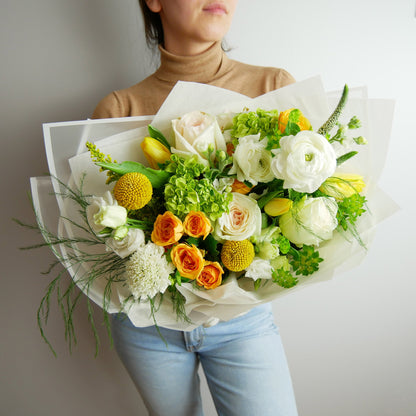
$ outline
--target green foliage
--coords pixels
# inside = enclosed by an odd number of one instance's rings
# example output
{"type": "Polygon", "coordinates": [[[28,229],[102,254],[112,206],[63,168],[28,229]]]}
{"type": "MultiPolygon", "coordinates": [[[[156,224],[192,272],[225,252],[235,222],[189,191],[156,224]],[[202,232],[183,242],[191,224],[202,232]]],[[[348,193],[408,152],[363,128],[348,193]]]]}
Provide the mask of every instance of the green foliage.
{"type": "MultiPolygon", "coordinates": [[[[56,235],[44,226],[39,215],[35,212],[37,226],[26,224],[16,219],[19,225],[37,231],[42,235],[44,242],[21,248],[25,250],[45,247],[49,247],[57,258],[43,274],[48,275],[56,273],[45,289],[45,294],[41,300],[37,313],[37,321],[41,336],[55,355],[57,355],[46,335],[45,329],[48,319],[54,294],[65,325],[65,338],[68,342],[70,353],[77,342],[73,319],[73,315],[75,308],[83,297],[82,292],[88,294],[95,281],[105,276],[107,281],[104,289],[103,308],[103,320],[111,340],[111,329],[107,310],[112,291],[112,284],[123,281],[124,265],[123,259],[114,253],[109,253],[104,249],[105,243],[104,239],[94,234],[87,223],[86,208],[88,204],[81,185],[79,189],[71,189],[58,180],[54,178],[60,184],[61,190],[58,194],[64,198],[68,198],[78,205],[81,216],[83,222],[77,223],[65,217],[61,217],[63,222],[70,222],[79,232],[79,236],[69,237],[62,235],[56,235]],[[103,250],[91,253],[86,247],[101,246],[103,250]],[[66,268],[72,268],[73,278],[69,277],[66,268]],[[83,271],[85,265],[88,265],[88,274],[83,271]]],[[[96,353],[97,356],[100,342],[94,318],[92,305],[89,298],[85,297],[87,305],[88,317],[96,344],[96,353]]]]}
{"type": "Polygon", "coordinates": [[[293,109],[289,114],[288,121],[286,125],[285,129],[283,133],[284,136],[289,135],[295,135],[299,133],[301,131],[299,125],[298,125],[301,113],[299,109],[293,109]]]}
{"type": "Polygon", "coordinates": [[[170,151],[171,149],[171,147],[169,143],[161,131],[154,127],[150,125],[148,127],[149,136],[157,140],[162,144],[170,151]]]}
{"type": "Polygon", "coordinates": [[[337,166],[338,166],[345,162],[354,156],[359,152],[356,151],[351,151],[347,153],[338,157],[337,160],[337,166]]]}
{"type": "Polygon", "coordinates": [[[350,226],[354,226],[359,216],[361,216],[366,210],[365,208],[366,198],[357,193],[356,193],[351,196],[342,200],[338,204],[337,220],[339,225],[343,230],[347,230],[350,226]]]}
{"type": "Polygon", "coordinates": [[[266,192],[257,202],[260,209],[263,209],[264,207],[271,199],[284,196],[283,184],[283,180],[277,179],[273,179],[271,182],[264,184],[257,185],[252,191],[253,193],[262,194],[265,190],[266,192]]]}
{"type": "Polygon", "coordinates": [[[319,268],[319,263],[323,261],[323,259],[319,257],[319,252],[312,246],[305,245],[299,250],[291,249],[290,254],[292,255],[292,259],[290,263],[293,269],[297,275],[302,275],[306,276],[315,273],[319,268]]]}
{"type": "Polygon", "coordinates": [[[102,169],[112,171],[115,175],[114,174],[115,181],[116,180],[125,174],[134,172],[144,174],[148,178],[151,183],[153,188],[160,188],[169,180],[170,174],[163,170],[156,170],[145,166],[138,162],[130,161],[124,161],[126,162],[118,163],[96,162],[96,165],[101,167],[102,169]]]}
{"type": "Polygon", "coordinates": [[[280,235],[277,239],[277,245],[278,243],[280,253],[284,255],[285,254],[287,254],[290,250],[291,246],[290,242],[287,238],[282,235],[280,235]]]}
{"type": "Polygon", "coordinates": [[[280,286],[284,288],[290,288],[294,286],[298,283],[298,279],[290,273],[290,272],[283,269],[279,269],[277,270],[273,270],[272,278],[273,282],[277,283],[280,286]]]}
{"type": "Polygon", "coordinates": [[[208,236],[204,239],[200,239],[199,247],[207,251],[206,258],[209,260],[213,261],[217,261],[220,255],[218,248],[218,241],[211,235],[213,234],[208,234],[208,236]]]}

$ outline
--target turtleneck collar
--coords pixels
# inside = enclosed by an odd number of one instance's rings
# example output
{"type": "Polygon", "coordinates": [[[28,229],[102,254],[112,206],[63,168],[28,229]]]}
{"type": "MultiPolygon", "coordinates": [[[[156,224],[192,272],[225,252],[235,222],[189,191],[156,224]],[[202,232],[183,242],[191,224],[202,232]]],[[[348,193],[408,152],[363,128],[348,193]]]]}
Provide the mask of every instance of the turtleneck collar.
{"type": "Polygon", "coordinates": [[[221,76],[230,69],[231,63],[221,47],[221,42],[216,42],[208,49],[201,54],[190,56],[183,56],[175,55],[167,51],[161,46],[159,46],[161,61],[161,65],[154,75],[160,80],[175,83],[180,80],[203,83],[207,83],[221,76]]]}

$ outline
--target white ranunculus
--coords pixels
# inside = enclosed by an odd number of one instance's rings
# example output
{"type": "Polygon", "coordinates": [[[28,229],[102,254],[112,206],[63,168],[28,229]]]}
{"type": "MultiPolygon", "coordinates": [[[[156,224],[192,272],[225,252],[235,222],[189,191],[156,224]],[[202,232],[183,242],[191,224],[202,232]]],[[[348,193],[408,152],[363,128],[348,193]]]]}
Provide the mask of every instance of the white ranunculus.
{"type": "Polygon", "coordinates": [[[275,155],[272,162],[272,170],[276,178],[284,180],[284,188],[288,189],[291,188],[299,192],[304,192],[311,193],[317,190],[324,181],[335,172],[336,166],[336,155],[333,147],[324,136],[312,131],[305,130],[300,132],[295,136],[286,136],[280,139],[280,148],[272,151],[275,155]]]}
{"type": "Polygon", "coordinates": [[[245,276],[254,279],[252,280],[263,279],[272,279],[272,267],[269,261],[256,257],[248,267],[245,272],[245,276]]]}
{"type": "Polygon", "coordinates": [[[145,244],[145,237],[144,232],[140,229],[129,229],[128,233],[123,239],[119,240],[114,238],[110,238],[106,240],[107,246],[111,248],[114,252],[122,258],[126,258],[127,257],[134,252],[138,250],[141,246],[145,244]]]}
{"type": "Polygon", "coordinates": [[[260,134],[256,135],[251,135],[240,138],[233,154],[233,165],[229,172],[231,174],[237,174],[237,179],[242,182],[247,181],[256,186],[258,182],[269,182],[274,179],[274,175],[271,169],[272,156],[269,150],[266,149],[268,142],[267,138],[260,140],[260,134]]]}
{"type": "Polygon", "coordinates": [[[293,243],[299,245],[314,245],[318,246],[321,242],[331,239],[334,230],[338,225],[336,216],[338,207],[334,198],[330,197],[306,198],[306,197],[298,202],[294,203],[290,211],[279,217],[279,226],[283,235],[293,243]]]}
{"type": "Polygon", "coordinates": [[[255,200],[246,195],[238,193],[232,193],[233,198],[229,205],[229,213],[225,212],[216,222],[214,230],[214,237],[220,241],[228,240],[241,241],[249,238],[254,235],[259,235],[261,231],[261,211],[255,200]]]}
{"type": "Polygon", "coordinates": [[[219,150],[226,151],[226,144],[217,121],[215,117],[200,111],[194,111],[184,115],[180,118],[172,121],[172,125],[175,138],[175,143],[171,152],[182,154],[184,153],[197,155],[203,161],[207,159],[203,153],[207,151],[208,146],[212,146],[214,151],[219,150]]]}
{"type": "Polygon", "coordinates": [[[106,226],[106,225],[99,223],[95,222],[94,217],[100,211],[101,207],[108,206],[116,206],[118,205],[117,201],[113,197],[110,191],[106,191],[101,197],[94,196],[88,199],[88,205],[86,209],[86,213],[88,222],[92,230],[97,234],[101,232],[106,226]]]}

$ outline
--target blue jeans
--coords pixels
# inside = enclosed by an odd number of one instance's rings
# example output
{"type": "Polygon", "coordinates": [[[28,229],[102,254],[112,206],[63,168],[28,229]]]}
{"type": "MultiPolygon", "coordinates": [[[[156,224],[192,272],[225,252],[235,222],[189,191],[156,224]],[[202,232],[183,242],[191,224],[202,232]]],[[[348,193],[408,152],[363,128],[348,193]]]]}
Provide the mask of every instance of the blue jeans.
{"type": "Polygon", "coordinates": [[[140,393],[151,416],[203,416],[202,410],[198,369],[200,362],[204,372],[219,416],[296,416],[297,412],[291,379],[279,333],[273,322],[271,305],[267,304],[255,308],[243,316],[209,327],[199,327],[189,332],[159,328],[168,345],[161,338],[154,326],[143,328],[136,328],[125,315],[114,316],[112,328],[116,350],[140,393]]]}

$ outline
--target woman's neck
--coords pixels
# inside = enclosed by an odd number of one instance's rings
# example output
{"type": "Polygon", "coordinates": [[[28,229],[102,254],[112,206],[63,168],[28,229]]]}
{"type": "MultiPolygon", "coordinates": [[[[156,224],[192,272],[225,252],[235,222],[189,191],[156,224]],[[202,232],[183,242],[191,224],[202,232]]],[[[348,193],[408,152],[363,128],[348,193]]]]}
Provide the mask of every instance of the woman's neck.
{"type": "Polygon", "coordinates": [[[197,55],[185,56],[180,56],[171,53],[164,48],[160,46],[161,64],[155,75],[158,79],[171,83],[175,83],[179,80],[206,83],[219,76],[230,68],[231,62],[224,53],[221,47],[221,42],[215,42],[208,49],[197,55]]]}
{"type": "Polygon", "coordinates": [[[201,42],[185,41],[183,42],[176,39],[168,38],[165,41],[164,46],[165,50],[172,54],[179,56],[194,56],[199,55],[203,53],[212,47],[216,42],[201,42]]]}

